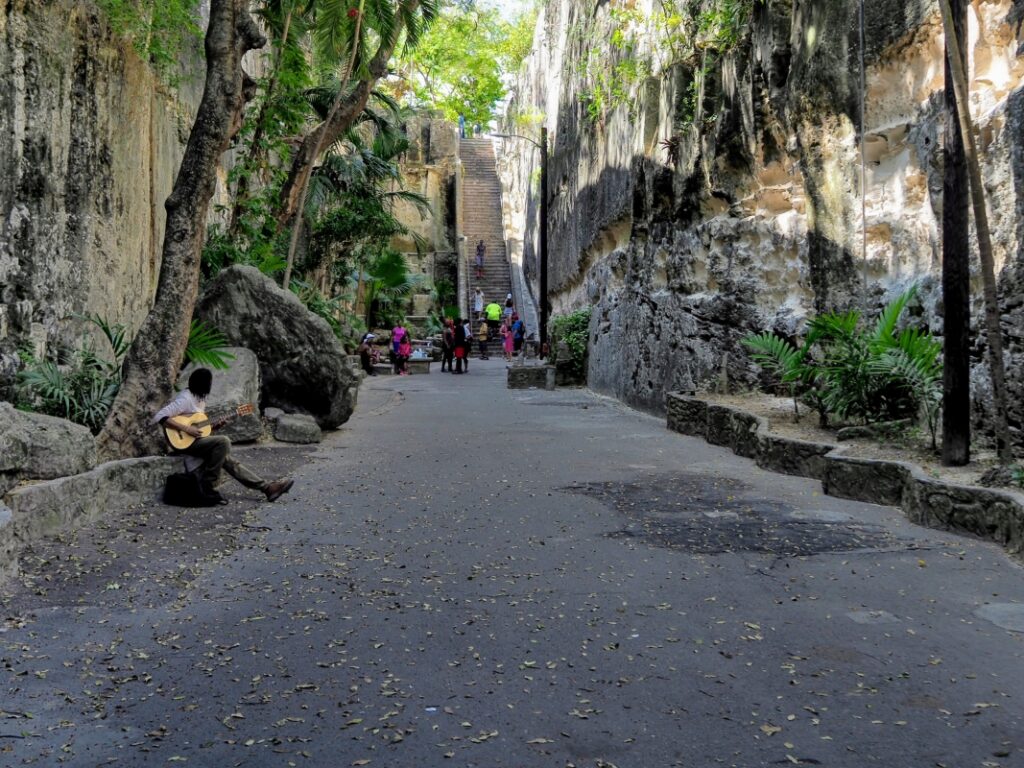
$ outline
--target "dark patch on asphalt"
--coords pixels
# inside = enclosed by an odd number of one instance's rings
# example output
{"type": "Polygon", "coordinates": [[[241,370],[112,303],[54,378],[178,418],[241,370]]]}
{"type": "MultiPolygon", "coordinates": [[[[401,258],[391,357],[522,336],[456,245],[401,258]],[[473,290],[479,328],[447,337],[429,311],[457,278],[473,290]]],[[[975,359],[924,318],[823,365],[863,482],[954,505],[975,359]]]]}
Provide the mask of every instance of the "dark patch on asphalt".
{"type": "Polygon", "coordinates": [[[642,539],[653,545],[698,554],[719,554],[733,552],[751,552],[793,557],[835,552],[900,548],[900,542],[884,528],[849,521],[817,520],[811,515],[796,516],[795,507],[752,495],[750,487],[740,481],[692,474],[679,474],[646,478],[634,483],[610,482],[570,486],[563,490],[597,499],[625,517],[629,524],[605,536],[616,539],[642,539]]]}

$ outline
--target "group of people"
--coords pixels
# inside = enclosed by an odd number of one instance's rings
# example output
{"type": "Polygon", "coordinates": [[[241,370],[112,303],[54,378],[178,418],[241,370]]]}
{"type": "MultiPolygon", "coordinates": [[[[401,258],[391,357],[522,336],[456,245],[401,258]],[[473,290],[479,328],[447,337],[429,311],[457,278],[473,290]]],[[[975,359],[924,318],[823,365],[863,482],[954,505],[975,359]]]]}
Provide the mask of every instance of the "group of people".
{"type": "Polygon", "coordinates": [[[469,355],[474,339],[478,342],[481,359],[489,359],[488,352],[488,325],[484,322],[480,322],[478,330],[474,335],[471,320],[462,318],[454,319],[450,318],[445,320],[445,325],[442,335],[442,373],[446,370],[452,373],[461,374],[468,371],[469,355]]]}

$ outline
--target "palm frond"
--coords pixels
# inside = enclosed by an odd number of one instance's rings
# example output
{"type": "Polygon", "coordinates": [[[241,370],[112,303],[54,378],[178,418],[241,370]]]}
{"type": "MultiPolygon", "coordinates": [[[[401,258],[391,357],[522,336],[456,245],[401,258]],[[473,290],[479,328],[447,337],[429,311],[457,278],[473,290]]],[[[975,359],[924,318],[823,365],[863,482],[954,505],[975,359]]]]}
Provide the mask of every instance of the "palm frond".
{"type": "Polygon", "coordinates": [[[185,353],[185,357],[188,362],[217,369],[228,369],[229,361],[234,359],[234,355],[226,351],[228,340],[222,333],[200,320],[193,320],[190,327],[190,331],[185,353]]]}
{"type": "Polygon", "coordinates": [[[401,201],[409,203],[417,210],[422,219],[432,215],[433,211],[429,198],[419,193],[408,190],[397,190],[384,193],[383,197],[390,201],[401,201]]]}
{"type": "Polygon", "coordinates": [[[915,284],[884,307],[875,325],[874,332],[874,341],[881,343],[887,343],[894,338],[899,321],[906,307],[917,296],[917,285],[915,284]]]}

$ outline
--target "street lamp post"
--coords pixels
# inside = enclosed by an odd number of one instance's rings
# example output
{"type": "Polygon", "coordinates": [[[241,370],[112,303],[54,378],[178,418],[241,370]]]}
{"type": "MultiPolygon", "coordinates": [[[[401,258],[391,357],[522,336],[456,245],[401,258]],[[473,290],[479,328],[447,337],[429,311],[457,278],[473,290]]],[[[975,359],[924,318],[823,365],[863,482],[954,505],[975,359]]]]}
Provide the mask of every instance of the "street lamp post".
{"type": "Polygon", "coordinates": [[[540,143],[528,137],[515,134],[492,134],[499,138],[521,139],[531,143],[539,149],[541,154],[540,205],[539,217],[540,221],[540,241],[539,248],[540,252],[539,279],[540,306],[539,311],[539,339],[540,351],[542,355],[548,341],[548,323],[549,313],[548,290],[548,137],[548,129],[542,126],[540,143]]]}

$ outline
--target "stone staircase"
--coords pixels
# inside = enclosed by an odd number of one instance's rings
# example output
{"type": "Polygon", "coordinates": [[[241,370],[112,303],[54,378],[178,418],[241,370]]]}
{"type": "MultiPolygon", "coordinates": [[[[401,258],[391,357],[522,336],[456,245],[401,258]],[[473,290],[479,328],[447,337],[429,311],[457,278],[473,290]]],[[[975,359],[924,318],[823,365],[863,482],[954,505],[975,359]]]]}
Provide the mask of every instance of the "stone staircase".
{"type": "Polygon", "coordinates": [[[460,155],[464,170],[463,183],[463,233],[466,237],[465,248],[468,264],[467,305],[472,313],[474,291],[478,286],[483,290],[485,304],[496,301],[503,306],[508,293],[512,293],[511,273],[505,246],[501,207],[501,189],[496,169],[493,143],[490,138],[463,139],[460,144],[460,155]],[[477,279],[475,269],[476,246],[482,238],[486,246],[483,278],[477,279]]]}

